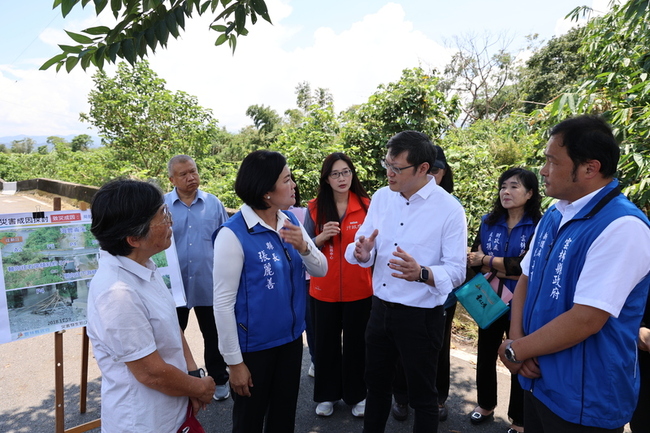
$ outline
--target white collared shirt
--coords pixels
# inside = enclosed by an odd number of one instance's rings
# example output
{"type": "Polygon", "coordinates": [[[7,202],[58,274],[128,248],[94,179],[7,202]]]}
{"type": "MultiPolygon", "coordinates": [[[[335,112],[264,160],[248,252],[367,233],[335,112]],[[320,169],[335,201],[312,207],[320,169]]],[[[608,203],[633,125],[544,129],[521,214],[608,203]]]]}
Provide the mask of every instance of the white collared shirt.
{"type": "MultiPolygon", "coordinates": [[[[218,331],[219,349],[228,365],[235,365],[243,362],[238,336],[235,312],[235,304],[244,262],[244,253],[240,241],[232,230],[227,227],[222,227],[215,240],[214,251],[214,309],[215,319],[218,331]]],[[[306,256],[301,256],[308,273],[319,278],[327,273],[327,259],[313,243],[301,223],[301,228],[304,240],[309,243],[310,253],[306,256]]],[[[279,232],[288,218],[283,212],[278,211],[276,228],[269,227],[254,211],[249,205],[243,205],[240,210],[248,228],[253,228],[257,223],[273,231],[279,232]]]]}
{"type": "MultiPolygon", "coordinates": [[[[650,231],[645,223],[635,216],[624,216],[611,222],[594,241],[587,252],[584,265],[577,282],[573,300],[575,304],[590,306],[607,312],[617,318],[629,294],[638,283],[650,270],[650,231]]],[[[563,215],[558,229],[576,216],[602,188],[570,203],[563,199],[556,203],[556,209],[563,215]]],[[[521,263],[522,273],[528,277],[529,273],[532,247],[535,242],[536,232],[531,241],[531,247],[521,263]]]]}
{"type": "Polygon", "coordinates": [[[149,259],[145,267],[126,257],[112,255],[104,251],[100,251],[99,267],[90,284],[88,300],[88,316],[87,331],[93,346],[93,352],[102,373],[101,395],[102,399],[102,431],[119,432],[150,432],[175,433],[185,419],[188,398],[166,395],[139,382],[125,363],[141,359],[156,351],[165,362],[187,372],[187,367],[175,305],[170,291],[165,284],[153,261],[149,259]]]}
{"type": "Polygon", "coordinates": [[[442,305],[453,288],[458,286],[465,280],[467,245],[467,230],[464,210],[457,200],[436,184],[431,175],[428,182],[407,200],[401,193],[392,191],[387,187],[382,188],[373,195],[367,216],[355,236],[355,240],[362,236],[369,237],[375,229],[379,230],[370,259],[365,263],[359,263],[354,256],[355,243],[350,243],[346,249],[345,258],[350,263],[369,268],[374,262],[373,281],[373,293],[382,300],[416,307],[431,308],[442,305]],[[409,281],[391,276],[394,271],[388,267],[389,260],[394,259],[393,253],[398,246],[413,257],[419,265],[429,267],[433,275],[435,286],[413,281],[409,281]]]}

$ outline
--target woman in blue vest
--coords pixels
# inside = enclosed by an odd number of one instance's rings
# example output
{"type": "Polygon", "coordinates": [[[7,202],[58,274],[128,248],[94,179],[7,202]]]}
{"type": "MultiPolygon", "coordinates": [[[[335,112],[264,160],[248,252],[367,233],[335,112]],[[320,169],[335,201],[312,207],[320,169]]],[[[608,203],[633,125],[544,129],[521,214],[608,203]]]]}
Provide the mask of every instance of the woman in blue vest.
{"type": "MultiPolygon", "coordinates": [[[[501,285],[513,292],[521,272],[520,263],[529,246],[530,239],[541,216],[538,180],[535,174],[522,168],[513,168],[503,172],[498,181],[499,191],[492,212],[482,217],[481,225],[471,252],[468,256],[468,264],[478,272],[495,272],[501,285]]],[[[505,334],[509,331],[510,319],[507,313],[486,329],[479,329],[476,384],[477,388],[478,405],[470,415],[470,421],[474,424],[479,424],[487,420],[492,419],[497,402],[497,377],[496,368],[497,352],[505,334]]],[[[512,375],[511,382],[508,415],[513,423],[507,433],[524,432],[523,393],[516,375],[512,375]]]]}
{"type": "Polygon", "coordinates": [[[302,356],[302,334],[305,329],[306,292],[305,285],[305,268],[313,276],[324,276],[327,272],[327,262],[324,256],[315,246],[296,217],[286,210],[295,203],[295,186],[285,159],[280,153],[263,150],[253,152],[244,159],[238,172],[235,184],[235,191],[245,205],[217,231],[215,242],[214,267],[214,309],[219,341],[219,348],[230,369],[230,385],[233,391],[233,433],[292,433],[294,429],[302,356]]]}
{"type": "Polygon", "coordinates": [[[317,197],[309,202],[309,210],[305,222],[306,231],[311,235],[316,246],[322,249],[328,261],[328,274],[322,278],[312,278],[310,284],[310,294],[313,299],[313,312],[315,335],[315,368],[314,401],[318,403],[315,413],[320,416],[332,416],[335,403],[340,400],[351,406],[352,416],[363,417],[365,412],[366,385],[364,380],[365,366],[365,331],[371,308],[372,286],[370,269],[348,263],[343,256],[348,243],[354,242],[355,235],[365,218],[370,201],[358,178],[352,160],[345,153],[335,152],[326,157],[322,166],[317,197]]]}

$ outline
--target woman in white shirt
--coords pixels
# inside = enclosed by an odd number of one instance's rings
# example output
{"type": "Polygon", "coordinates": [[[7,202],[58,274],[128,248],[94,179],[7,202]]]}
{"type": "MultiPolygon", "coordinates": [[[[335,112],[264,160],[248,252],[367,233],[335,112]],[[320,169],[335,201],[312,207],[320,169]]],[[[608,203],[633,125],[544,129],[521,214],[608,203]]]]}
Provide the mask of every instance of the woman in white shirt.
{"type": "Polygon", "coordinates": [[[195,411],[211,401],[215,388],[214,380],[208,376],[202,378],[178,323],[174,300],[150,256],[169,248],[171,242],[172,216],[164,203],[161,191],[153,185],[136,180],[117,180],[104,185],[93,198],[91,231],[102,247],[98,271],[91,282],[88,300],[88,317],[87,330],[102,377],[101,395],[102,399],[102,432],[126,432],[175,433],[185,420],[190,400],[195,411]]]}

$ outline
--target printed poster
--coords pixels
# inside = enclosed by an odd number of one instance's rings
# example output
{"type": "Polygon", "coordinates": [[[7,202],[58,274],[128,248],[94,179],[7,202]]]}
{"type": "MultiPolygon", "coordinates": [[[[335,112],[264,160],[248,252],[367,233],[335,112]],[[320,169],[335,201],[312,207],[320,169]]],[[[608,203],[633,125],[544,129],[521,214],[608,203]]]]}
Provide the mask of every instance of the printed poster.
{"type": "MultiPolygon", "coordinates": [[[[87,321],[86,315],[89,284],[98,267],[99,244],[90,231],[91,216],[90,211],[63,211],[8,214],[0,215],[0,344],[67,329],[85,326],[87,321]]],[[[175,248],[173,242],[170,248],[152,257],[173,295],[177,306],[183,306],[186,302],[175,248]]]]}

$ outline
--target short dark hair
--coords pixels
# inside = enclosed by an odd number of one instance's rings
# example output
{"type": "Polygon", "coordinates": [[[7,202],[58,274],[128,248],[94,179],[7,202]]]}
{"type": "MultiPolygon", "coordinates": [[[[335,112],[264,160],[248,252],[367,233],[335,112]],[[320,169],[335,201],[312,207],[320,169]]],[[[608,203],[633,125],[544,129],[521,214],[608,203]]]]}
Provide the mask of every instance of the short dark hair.
{"type": "MultiPolygon", "coordinates": [[[[520,167],[515,167],[509,169],[502,173],[498,180],[497,187],[497,191],[499,191],[503,183],[512,177],[516,177],[527,191],[532,191],[531,197],[524,206],[524,214],[528,216],[533,220],[535,224],[540,220],[542,215],[541,210],[541,195],[539,191],[539,181],[535,173],[520,167]]],[[[494,204],[493,209],[486,219],[486,225],[495,225],[500,220],[502,216],[507,215],[507,211],[502,205],[499,193],[498,192],[494,204]]]]}
{"type": "Polygon", "coordinates": [[[247,155],[242,162],[236,177],[235,186],[235,192],[241,198],[243,202],[255,209],[261,210],[268,209],[270,206],[264,201],[264,194],[275,190],[275,185],[282,171],[287,164],[285,157],[278,152],[266,150],[258,150],[247,155]]]}
{"type": "Polygon", "coordinates": [[[429,168],[433,167],[437,156],[437,152],[428,136],[425,134],[417,131],[407,130],[399,133],[390,138],[386,146],[390,155],[395,157],[403,152],[407,152],[406,160],[411,165],[415,165],[414,169],[425,162],[429,164],[429,168]]]}
{"type": "Polygon", "coordinates": [[[584,115],[565,120],[557,125],[551,130],[550,136],[562,136],[562,146],[566,148],[568,155],[574,163],[574,174],[578,166],[589,160],[598,160],[601,165],[600,172],[606,179],[615,176],[620,155],[620,149],[608,124],[600,116],[584,115]]]}
{"type": "Polygon", "coordinates": [[[164,202],[163,194],[159,188],[153,184],[137,180],[123,179],[118,179],[109,182],[101,187],[92,199],[91,208],[91,214],[92,218],[91,231],[99,243],[102,249],[113,255],[127,256],[134,250],[127,240],[129,236],[143,237],[148,234],[150,223],[164,202]]]}

